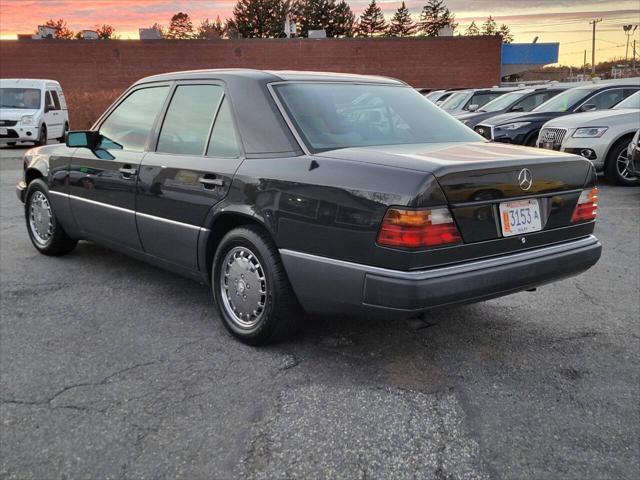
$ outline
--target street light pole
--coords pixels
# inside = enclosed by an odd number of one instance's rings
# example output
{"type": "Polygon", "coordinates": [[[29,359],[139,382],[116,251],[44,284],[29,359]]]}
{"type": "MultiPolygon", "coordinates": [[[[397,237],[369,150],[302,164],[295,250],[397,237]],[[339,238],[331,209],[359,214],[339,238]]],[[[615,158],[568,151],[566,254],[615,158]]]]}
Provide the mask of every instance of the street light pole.
{"type": "Polygon", "coordinates": [[[602,21],[602,18],[598,19],[595,19],[589,22],[593,26],[592,35],[592,74],[595,74],[595,46],[596,24],[602,21]]]}

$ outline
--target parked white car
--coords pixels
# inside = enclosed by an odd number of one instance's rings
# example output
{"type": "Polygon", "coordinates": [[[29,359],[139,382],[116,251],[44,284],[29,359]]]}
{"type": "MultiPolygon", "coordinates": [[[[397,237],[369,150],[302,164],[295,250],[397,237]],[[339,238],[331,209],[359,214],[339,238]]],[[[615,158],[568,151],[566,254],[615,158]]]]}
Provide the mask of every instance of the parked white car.
{"type": "Polygon", "coordinates": [[[64,137],[69,128],[67,105],[61,86],[57,81],[42,79],[0,79],[0,143],[14,145],[18,142],[32,142],[38,145],[44,145],[51,139],[56,139],[60,142],[64,141],[64,137]]]}
{"type": "Polygon", "coordinates": [[[540,148],[558,149],[570,153],[578,154],[592,161],[597,171],[604,171],[607,177],[613,182],[623,185],[635,185],[640,181],[628,169],[628,157],[627,148],[635,133],[640,127],[640,92],[636,92],[610,109],[568,115],[553,119],[545,123],[539,134],[537,144],[540,148]]]}
{"type": "Polygon", "coordinates": [[[475,112],[486,104],[504,94],[513,91],[519,90],[521,88],[507,87],[494,87],[492,88],[470,89],[455,91],[442,103],[438,105],[444,110],[453,115],[471,112],[475,112]]]}

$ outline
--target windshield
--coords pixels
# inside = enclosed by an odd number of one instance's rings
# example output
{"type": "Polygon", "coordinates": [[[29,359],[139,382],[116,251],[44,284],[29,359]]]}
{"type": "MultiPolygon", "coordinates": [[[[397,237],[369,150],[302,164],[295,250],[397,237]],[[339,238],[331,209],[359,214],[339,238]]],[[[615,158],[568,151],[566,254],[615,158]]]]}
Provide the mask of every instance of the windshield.
{"type": "Polygon", "coordinates": [[[613,107],[613,109],[640,109],[640,91],[638,91],[613,107]]]}
{"type": "Polygon", "coordinates": [[[274,86],[277,94],[298,131],[312,150],[319,151],[353,147],[448,142],[472,142],[482,140],[479,136],[409,87],[388,85],[336,83],[285,83],[274,86]]]}
{"type": "Polygon", "coordinates": [[[565,112],[586,96],[595,90],[594,89],[588,88],[572,88],[561,93],[543,103],[533,110],[533,112],[565,112]]]}
{"type": "Polygon", "coordinates": [[[32,109],[39,109],[41,101],[41,92],[39,89],[27,88],[0,88],[0,108],[32,109]]]}
{"type": "Polygon", "coordinates": [[[503,110],[511,105],[512,103],[521,98],[529,92],[518,91],[504,94],[488,103],[483,106],[480,111],[485,112],[495,112],[503,110]]]}
{"type": "Polygon", "coordinates": [[[458,92],[453,94],[445,101],[440,105],[441,109],[449,111],[457,109],[463,105],[467,98],[469,92],[458,92]]]}

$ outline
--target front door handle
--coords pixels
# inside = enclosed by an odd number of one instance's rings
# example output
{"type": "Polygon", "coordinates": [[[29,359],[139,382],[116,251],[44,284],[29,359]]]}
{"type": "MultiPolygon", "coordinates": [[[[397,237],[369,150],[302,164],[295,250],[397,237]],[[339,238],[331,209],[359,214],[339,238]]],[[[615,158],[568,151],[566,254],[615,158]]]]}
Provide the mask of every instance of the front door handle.
{"type": "Polygon", "coordinates": [[[205,177],[200,177],[198,180],[204,187],[210,189],[214,187],[220,186],[224,186],[224,180],[220,178],[209,178],[205,177]]]}
{"type": "Polygon", "coordinates": [[[126,165],[119,169],[119,171],[122,175],[126,177],[130,177],[136,175],[137,171],[137,169],[136,169],[126,165]]]}

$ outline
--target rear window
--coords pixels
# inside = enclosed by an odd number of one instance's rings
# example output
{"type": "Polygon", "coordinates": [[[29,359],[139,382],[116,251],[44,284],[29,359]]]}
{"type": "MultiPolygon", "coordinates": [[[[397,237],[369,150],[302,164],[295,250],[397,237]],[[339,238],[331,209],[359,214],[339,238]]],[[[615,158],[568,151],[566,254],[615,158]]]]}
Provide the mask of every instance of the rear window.
{"type": "Polygon", "coordinates": [[[410,87],[389,85],[334,83],[283,83],[275,86],[275,90],[290,118],[310,149],[318,151],[352,147],[447,142],[461,142],[480,141],[481,137],[439,108],[410,87]]]}

